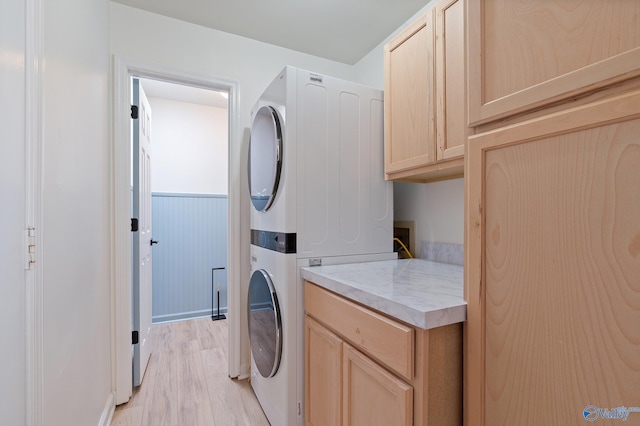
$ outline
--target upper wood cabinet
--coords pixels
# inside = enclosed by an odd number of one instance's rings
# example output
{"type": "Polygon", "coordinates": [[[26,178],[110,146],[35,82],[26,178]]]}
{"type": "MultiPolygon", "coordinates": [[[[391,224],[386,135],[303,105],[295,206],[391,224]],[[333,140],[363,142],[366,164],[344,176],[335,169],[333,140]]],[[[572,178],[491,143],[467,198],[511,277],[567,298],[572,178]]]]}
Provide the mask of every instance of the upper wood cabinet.
{"type": "Polygon", "coordinates": [[[385,177],[392,180],[427,181],[462,176],[464,146],[469,132],[467,127],[466,110],[465,0],[443,0],[419,18],[386,45],[384,51],[385,67],[385,177]]]}
{"type": "Polygon", "coordinates": [[[617,0],[532,1],[526,0],[475,0],[468,3],[469,124],[473,126],[539,108],[640,75],[640,1],[617,0]]]}
{"type": "Polygon", "coordinates": [[[465,0],[445,0],[436,4],[435,9],[436,53],[436,84],[437,124],[436,128],[437,144],[436,158],[439,162],[463,157],[465,144],[469,134],[466,117],[466,60],[465,37],[465,0]]]}
{"type": "Polygon", "coordinates": [[[386,45],[384,50],[385,66],[385,174],[391,179],[394,173],[413,169],[435,163],[435,101],[434,38],[433,12],[430,10],[386,45]]]}
{"type": "MultiPolygon", "coordinates": [[[[558,425],[581,424],[593,416],[582,414],[588,406],[607,408],[637,405],[640,382],[640,200],[640,90],[626,93],[470,137],[467,152],[465,261],[467,312],[465,356],[465,424],[469,426],[515,425],[558,425]]],[[[640,421],[640,413],[631,413],[633,423],[640,421]]]]}

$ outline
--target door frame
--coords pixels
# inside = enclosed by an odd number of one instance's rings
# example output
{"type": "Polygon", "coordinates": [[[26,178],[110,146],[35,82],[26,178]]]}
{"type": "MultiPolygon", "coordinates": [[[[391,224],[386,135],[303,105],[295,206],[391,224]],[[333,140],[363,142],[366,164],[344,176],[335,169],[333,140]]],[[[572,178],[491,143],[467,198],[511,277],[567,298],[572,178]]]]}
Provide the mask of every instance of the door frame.
{"type": "Polygon", "coordinates": [[[238,184],[241,164],[234,165],[231,154],[239,150],[241,133],[238,127],[239,107],[239,84],[236,80],[215,76],[207,76],[147,63],[139,60],[120,57],[114,54],[112,75],[113,93],[113,124],[111,155],[111,239],[111,284],[111,300],[112,384],[116,398],[116,405],[128,401],[132,393],[131,326],[132,313],[131,278],[132,273],[130,231],[130,166],[131,162],[130,133],[131,77],[149,78],[206,89],[228,91],[229,186],[228,191],[228,283],[239,283],[228,287],[229,363],[229,377],[240,376],[240,306],[241,302],[240,279],[241,246],[240,241],[240,188],[238,184]],[[231,149],[235,144],[239,149],[231,149]]]}

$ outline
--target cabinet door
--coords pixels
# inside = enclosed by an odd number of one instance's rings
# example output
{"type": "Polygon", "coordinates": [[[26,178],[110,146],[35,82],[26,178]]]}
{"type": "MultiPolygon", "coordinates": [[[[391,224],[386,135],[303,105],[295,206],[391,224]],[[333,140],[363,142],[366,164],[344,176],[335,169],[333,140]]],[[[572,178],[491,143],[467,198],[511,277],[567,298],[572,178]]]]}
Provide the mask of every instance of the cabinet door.
{"type": "Polygon", "coordinates": [[[397,172],[435,163],[435,105],[434,100],[435,88],[433,48],[433,13],[429,11],[385,46],[385,101],[384,105],[385,125],[385,173],[397,172]]]}
{"type": "Polygon", "coordinates": [[[640,75],[640,26],[638,20],[640,13],[640,2],[632,0],[588,0],[558,1],[502,0],[474,0],[469,3],[469,122],[475,125],[535,108],[640,75]]]}
{"type": "Polygon", "coordinates": [[[305,320],[305,367],[306,371],[305,388],[305,420],[307,425],[341,425],[341,406],[342,402],[340,393],[342,376],[342,340],[337,336],[306,315],[305,320]]]}
{"type": "Polygon", "coordinates": [[[343,425],[377,426],[408,426],[413,424],[413,388],[396,377],[348,344],[343,343],[343,425]]]}
{"type": "MultiPolygon", "coordinates": [[[[467,157],[467,223],[465,271],[468,308],[466,330],[465,425],[578,424],[594,418],[593,408],[637,407],[640,380],[640,182],[640,91],[636,91],[469,138],[467,157]]],[[[634,422],[640,421],[640,413],[631,413],[634,422]]]]}
{"type": "Polygon", "coordinates": [[[436,56],[437,120],[437,162],[462,157],[464,153],[464,145],[470,132],[467,125],[466,90],[466,60],[465,37],[465,0],[444,0],[435,5],[436,56]]]}

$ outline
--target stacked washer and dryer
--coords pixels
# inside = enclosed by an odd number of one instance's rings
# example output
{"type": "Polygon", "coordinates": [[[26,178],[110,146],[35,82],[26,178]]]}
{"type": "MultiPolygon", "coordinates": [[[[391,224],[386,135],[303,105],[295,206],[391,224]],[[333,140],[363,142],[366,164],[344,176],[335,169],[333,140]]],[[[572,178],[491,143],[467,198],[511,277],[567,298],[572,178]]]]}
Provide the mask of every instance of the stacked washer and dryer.
{"type": "Polygon", "coordinates": [[[270,423],[275,426],[304,424],[304,322],[303,281],[300,275],[300,267],[394,259],[393,244],[393,184],[384,180],[383,137],[383,91],[287,66],[268,87],[253,109],[248,168],[250,192],[253,208],[251,214],[251,275],[248,298],[248,315],[251,350],[251,385],[270,423]]]}

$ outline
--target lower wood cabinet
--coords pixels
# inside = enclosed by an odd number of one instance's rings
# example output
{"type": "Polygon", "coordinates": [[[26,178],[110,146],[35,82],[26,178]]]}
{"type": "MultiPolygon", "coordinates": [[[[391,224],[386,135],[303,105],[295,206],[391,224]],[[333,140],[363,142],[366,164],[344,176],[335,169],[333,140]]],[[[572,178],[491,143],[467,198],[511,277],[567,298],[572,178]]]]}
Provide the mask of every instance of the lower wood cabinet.
{"type": "Polygon", "coordinates": [[[306,315],[305,320],[305,362],[306,366],[305,383],[305,422],[309,425],[341,425],[341,406],[342,358],[343,340],[333,333],[306,315]]]}
{"type": "Polygon", "coordinates": [[[461,323],[427,330],[412,327],[357,304],[306,281],[305,290],[305,420],[307,425],[382,425],[386,426],[399,425],[462,425],[462,346],[461,323]]]}
{"type": "Polygon", "coordinates": [[[306,385],[306,424],[311,425],[354,425],[358,424],[369,425],[413,425],[413,388],[383,368],[307,315],[305,319],[307,376],[306,385]]]}
{"type": "Polygon", "coordinates": [[[400,425],[409,426],[413,424],[413,388],[346,343],[343,344],[343,384],[342,388],[343,396],[343,425],[400,425]]]}

